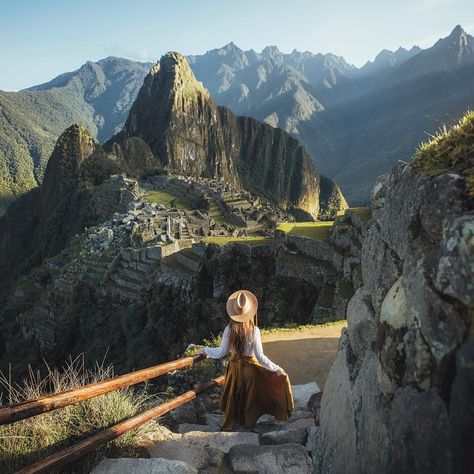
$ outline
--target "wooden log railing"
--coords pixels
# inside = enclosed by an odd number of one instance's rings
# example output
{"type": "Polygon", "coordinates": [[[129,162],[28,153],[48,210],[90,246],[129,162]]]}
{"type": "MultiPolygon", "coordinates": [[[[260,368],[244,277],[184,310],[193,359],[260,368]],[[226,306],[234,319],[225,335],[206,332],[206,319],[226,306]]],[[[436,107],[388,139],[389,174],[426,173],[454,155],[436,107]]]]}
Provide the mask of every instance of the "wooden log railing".
{"type": "Polygon", "coordinates": [[[103,381],[76,388],[68,391],[42,397],[32,400],[5,406],[0,406],[0,425],[7,424],[70,405],[90,398],[156,378],[171,371],[190,366],[206,358],[204,354],[200,354],[189,357],[186,357],[134,372],[103,381]]]}
{"type": "Polygon", "coordinates": [[[178,396],[129,419],[122,422],[77,443],[54,454],[49,457],[30,466],[18,472],[18,474],[35,474],[48,472],[53,469],[61,467],[70,462],[77,459],[86,453],[120,436],[125,433],[146,423],[193,399],[198,395],[216,386],[224,383],[224,375],[216,378],[204,385],[178,396]]]}

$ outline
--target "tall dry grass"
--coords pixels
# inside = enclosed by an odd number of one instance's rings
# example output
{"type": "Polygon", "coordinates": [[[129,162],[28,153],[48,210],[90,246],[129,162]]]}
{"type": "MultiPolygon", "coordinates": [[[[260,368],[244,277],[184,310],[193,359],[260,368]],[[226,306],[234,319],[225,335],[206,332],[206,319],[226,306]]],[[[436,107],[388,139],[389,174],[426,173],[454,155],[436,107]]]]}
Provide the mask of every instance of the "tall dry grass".
{"type": "MultiPolygon", "coordinates": [[[[60,409],[11,424],[0,426],[0,473],[4,474],[11,473],[40,460],[80,439],[133,416],[144,410],[150,398],[145,389],[126,388],[97,397],[60,409]]],[[[29,374],[20,384],[13,383],[6,375],[0,373],[0,384],[7,396],[0,397],[0,404],[12,404],[54,393],[65,391],[75,387],[108,379],[114,376],[113,367],[102,362],[90,370],[86,368],[83,355],[69,361],[61,369],[51,368],[47,365],[45,375],[30,369],[29,374]]],[[[120,437],[68,466],[62,468],[60,472],[89,472],[92,466],[105,457],[137,457],[139,452],[137,441],[152,430],[152,424],[147,424],[120,437]]]]}

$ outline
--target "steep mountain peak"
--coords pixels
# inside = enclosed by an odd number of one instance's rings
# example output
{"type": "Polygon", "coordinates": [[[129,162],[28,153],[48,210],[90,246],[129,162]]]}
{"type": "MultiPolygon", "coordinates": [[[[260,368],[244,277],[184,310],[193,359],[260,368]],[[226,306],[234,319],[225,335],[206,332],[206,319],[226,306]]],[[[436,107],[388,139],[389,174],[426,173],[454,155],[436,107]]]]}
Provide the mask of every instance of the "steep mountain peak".
{"type": "Polygon", "coordinates": [[[465,31],[462,27],[462,26],[458,24],[455,27],[452,31],[448,37],[449,38],[457,38],[466,37],[467,35],[465,31]]]}
{"type": "Polygon", "coordinates": [[[454,50],[458,51],[460,57],[466,52],[472,52],[474,47],[474,37],[466,33],[464,29],[458,24],[452,31],[448,37],[444,38],[440,38],[430,50],[444,50],[446,51],[451,50],[451,52],[454,50]]]}
{"type": "Polygon", "coordinates": [[[155,66],[150,70],[150,74],[155,75],[160,71],[162,79],[167,83],[171,84],[172,88],[175,93],[186,95],[188,97],[195,96],[198,94],[208,94],[201,82],[197,81],[188,63],[183,55],[177,52],[169,52],[161,57],[159,64],[159,67],[155,66]]]}
{"type": "Polygon", "coordinates": [[[229,51],[233,51],[237,50],[242,51],[233,41],[231,41],[221,48],[220,49],[220,50],[229,51]]]}
{"type": "Polygon", "coordinates": [[[247,117],[236,117],[228,108],[216,106],[208,92],[194,76],[184,57],[178,53],[167,53],[150,71],[132,107],[124,129],[103,146],[131,167],[146,158],[151,167],[189,176],[199,176],[217,179],[264,195],[283,207],[296,207],[315,218],[319,213],[319,175],[311,159],[300,143],[285,132],[247,117]]]}
{"type": "Polygon", "coordinates": [[[281,56],[282,53],[280,51],[277,46],[273,45],[271,45],[264,48],[261,53],[261,56],[265,58],[271,59],[275,59],[281,56]]]}
{"type": "Polygon", "coordinates": [[[137,97],[131,109],[123,130],[126,135],[133,136],[139,132],[142,134],[149,130],[160,128],[169,120],[170,113],[174,115],[185,114],[190,110],[194,109],[204,102],[210,100],[210,95],[201,82],[197,81],[188,63],[182,54],[175,52],[169,52],[162,56],[159,62],[151,68],[137,97]]]}
{"type": "Polygon", "coordinates": [[[404,65],[404,73],[408,72],[413,75],[430,74],[442,70],[451,71],[457,68],[474,64],[474,37],[466,33],[460,25],[457,25],[447,37],[439,39],[431,48],[422,51],[404,65]]]}
{"type": "Polygon", "coordinates": [[[80,177],[80,168],[83,162],[95,152],[100,146],[91,136],[85,127],[80,124],[73,124],[62,133],[57,142],[51,157],[48,162],[41,192],[41,204],[42,212],[46,215],[61,201],[78,182],[80,177]]]}

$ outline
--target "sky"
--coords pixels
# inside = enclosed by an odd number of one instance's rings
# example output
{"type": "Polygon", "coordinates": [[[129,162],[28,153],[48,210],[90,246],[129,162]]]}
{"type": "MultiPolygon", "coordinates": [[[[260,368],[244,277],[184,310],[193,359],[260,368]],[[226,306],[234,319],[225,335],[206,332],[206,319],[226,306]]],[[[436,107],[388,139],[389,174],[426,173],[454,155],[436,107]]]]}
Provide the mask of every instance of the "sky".
{"type": "Polygon", "coordinates": [[[233,41],[239,48],[260,51],[266,46],[275,45],[283,52],[290,52],[294,49],[319,53],[331,53],[342,56],[349,62],[359,67],[376,56],[383,49],[395,49],[417,45],[423,48],[429,47],[459,24],[470,34],[474,34],[474,1],[470,0],[290,0],[241,0],[235,1],[211,0],[0,0],[0,90],[17,90],[45,82],[64,72],[77,69],[88,60],[96,61],[108,56],[119,56],[141,61],[155,61],[168,50],[180,51],[184,54],[200,54],[233,41]]]}

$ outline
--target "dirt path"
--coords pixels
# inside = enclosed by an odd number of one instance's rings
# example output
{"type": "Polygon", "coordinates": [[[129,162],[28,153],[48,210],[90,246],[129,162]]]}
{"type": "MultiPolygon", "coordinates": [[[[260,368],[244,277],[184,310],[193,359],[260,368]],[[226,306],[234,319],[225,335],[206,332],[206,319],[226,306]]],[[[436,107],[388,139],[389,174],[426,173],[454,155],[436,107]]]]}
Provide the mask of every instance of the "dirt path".
{"type": "Polygon", "coordinates": [[[341,331],[345,323],[339,325],[311,329],[303,331],[279,332],[273,333],[262,336],[264,352],[272,361],[283,367],[289,375],[292,384],[302,384],[315,381],[323,391],[326,379],[336,355],[341,331]]]}

